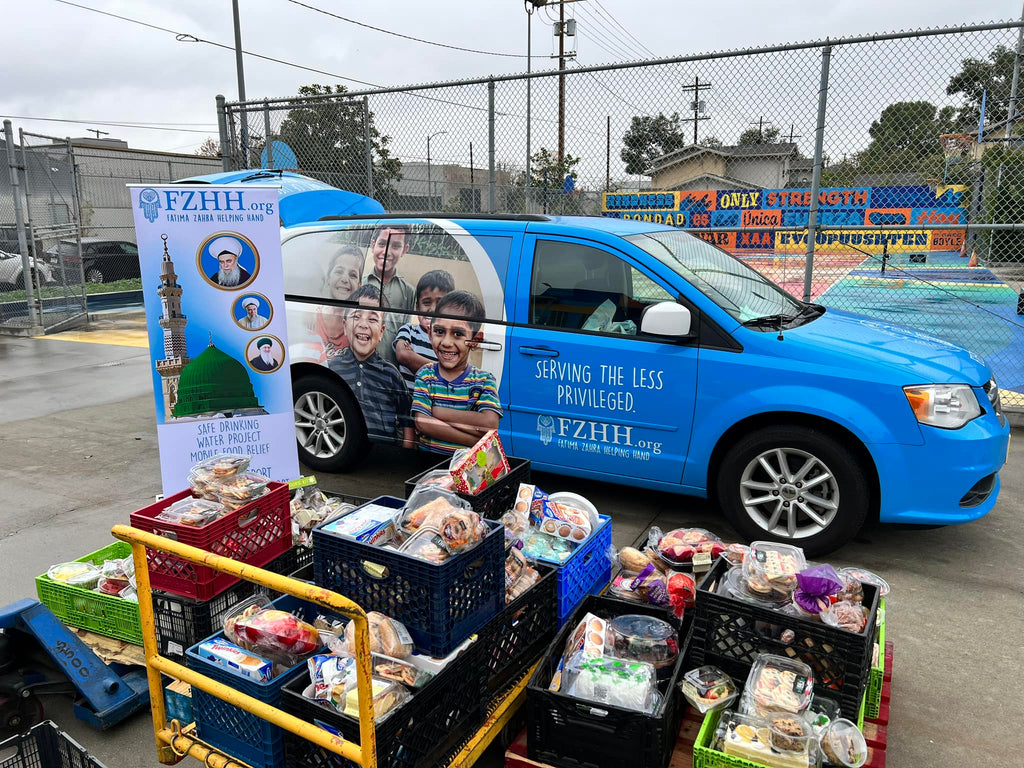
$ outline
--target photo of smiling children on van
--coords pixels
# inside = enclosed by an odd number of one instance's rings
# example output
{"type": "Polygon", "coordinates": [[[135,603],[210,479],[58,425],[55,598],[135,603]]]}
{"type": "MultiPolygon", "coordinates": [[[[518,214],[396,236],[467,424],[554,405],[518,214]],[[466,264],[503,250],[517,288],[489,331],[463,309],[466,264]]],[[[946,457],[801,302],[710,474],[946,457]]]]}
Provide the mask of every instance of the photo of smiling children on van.
{"type": "Polygon", "coordinates": [[[414,388],[416,373],[424,366],[436,361],[437,357],[432,347],[430,335],[430,313],[435,312],[438,302],[455,288],[454,280],[448,271],[439,269],[426,272],[417,283],[415,310],[420,314],[399,329],[394,342],[394,352],[400,371],[410,390],[414,388]]]}
{"type": "Polygon", "coordinates": [[[483,305],[474,294],[459,290],[448,293],[437,301],[434,311],[437,315],[449,315],[453,317],[432,317],[430,324],[430,339],[436,362],[423,366],[416,375],[412,398],[412,415],[423,449],[450,455],[460,448],[474,445],[484,433],[497,427],[502,414],[494,375],[469,363],[469,356],[486,314],[483,305]]]}

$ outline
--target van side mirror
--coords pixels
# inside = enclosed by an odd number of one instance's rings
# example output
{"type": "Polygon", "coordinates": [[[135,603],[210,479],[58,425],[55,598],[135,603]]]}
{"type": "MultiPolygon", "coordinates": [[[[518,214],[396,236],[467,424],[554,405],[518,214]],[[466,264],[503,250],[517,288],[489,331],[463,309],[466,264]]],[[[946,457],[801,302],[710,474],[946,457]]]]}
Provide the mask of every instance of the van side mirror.
{"type": "Polygon", "coordinates": [[[678,338],[688,336],[691,330],[692,318],[690,309],[675,302],[666,301],[652,305],[645,310],[641,322],[641,332],[653,335],[678,338]]]}

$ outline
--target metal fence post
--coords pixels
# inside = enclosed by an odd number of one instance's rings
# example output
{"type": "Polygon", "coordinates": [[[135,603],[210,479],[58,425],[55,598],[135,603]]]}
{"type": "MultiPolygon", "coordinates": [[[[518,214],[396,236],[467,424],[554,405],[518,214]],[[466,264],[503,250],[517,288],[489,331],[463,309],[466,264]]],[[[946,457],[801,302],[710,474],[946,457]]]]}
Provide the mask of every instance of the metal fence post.
{"type": "Polygon", "coordinates": [[[269,104],[269,100],[264,100],[263,112],[264,120],[264,134],[265,150],[267,154],[267,169],[274,169],[273,150],[271,136],[271,130],[269,104]]]}
{"type": "Polygon", "coordinates": [[[489,158],[489,207],[488,212],[492,214],[496,212],[496,193],[495,186],[496,182],[495,159],[495,83],[492,78],[488,83],[488,136],[489,158]]]}
{"type": "Polygon", "coordinates": [[[228,142],[227,119],[225,103],[225,96],[218,94],[216,97],[216,102],[222,170],[226,172],[231,170],[231,163],[228,142]]]}
{"type": "Polygon", "coordinates": [[[29,287],[27,276],[31,274],[31,266],[21,203],[19,171],[14,148],[14,135],[12,122],[8,119],[3,121],[6,148],[16,226],[19,248],[22,257],[23,277],[23,282],[26,292],[26,304],[31,322],[33,326],[40,324],[35,305],[32,301],[32,293],[29,287]]]}
{"type": "Polygon", "coordinates": [[[815,151],[810,196],[810,204],[807,235],[807,245],[805,261],[803,300],[809,303],[812,292],[813,269],[819,202],[819,194],[823,157],[823,147],[831,51],[831,46],[827,38],[821,56],[821,73],[818,100],[818,111],[815,138],[815,151]]]}
{"type": "MultiPolygon", "coordinates": [[[[24,173],[24,187],[26,236],[30,263],[34,265],[36,259],[40,258],[36,246],[35,228],[33,222],[30,176],[23,130],[19,128],[19,141],[22,159],[21,166],[24,173]]],[[[33,267],[29,272],[23,272],[23,281],[27,292],[35,292],[37,302],[41,302],[42,294],[40,282],[41,278],[33,267]],[[31,289],[30,289],[26,280],[31,280],[31,289]]],[[[53,215],[53,208],[51,204],[51,222],[53,215]]]]}
{"type": "MultiPolygon", "coordinates": [[[[82,311],[87,314],[88,306],[87,291],[84,276],[84,262],[81,243],[82,231],[82,225],[80,216],[81,206],[79,197],[80,192],[77,168],[74,155],[74,149],[70,138],[67,138],[67,147],[72,183],[72,208],[75,224],[79,269],[81,276],[80,282],[82,301],[82,311]]],[[[64,275],[63,258],[60,254],[58,243],[58,257],[61,261],[61,271],[64,275]]]]}
{"type": "Polygon", "coordinates": [[[367,188],[367,195],[374,198],[373,166],[372,165],[372,149],[370,125],[370,119],[368,103],[368,96],[363,96],[362,103],[362,109],[364,133],[364,148],[367,188]]]}

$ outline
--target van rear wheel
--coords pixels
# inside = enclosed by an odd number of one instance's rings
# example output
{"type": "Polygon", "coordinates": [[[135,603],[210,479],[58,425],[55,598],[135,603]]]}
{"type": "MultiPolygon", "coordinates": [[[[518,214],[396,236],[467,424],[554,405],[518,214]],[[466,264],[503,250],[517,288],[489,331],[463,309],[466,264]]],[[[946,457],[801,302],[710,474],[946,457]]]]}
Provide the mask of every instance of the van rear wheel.
{"type": "Polygon", "coordinates": [[[361,412],[355,399],[343,385],[326,375],[305,375],[293,382],[293,405],[299,462],[317,471],[342,472],[352,468],[368,451],[368,440],[361,412]]]}
{"type": "Polygon", "coordinates": [[[869,501],[869,486],[863,470],[853,455],[830,435],[817,430],[795,426],[780,426],[759,430],[744,437],[729,449],[722,462],[717,479],[718,500],[729,522],[748,540],[772,540],[796,545],[812,556],[834,551],[854,537],[866,519],[869,501]]]}

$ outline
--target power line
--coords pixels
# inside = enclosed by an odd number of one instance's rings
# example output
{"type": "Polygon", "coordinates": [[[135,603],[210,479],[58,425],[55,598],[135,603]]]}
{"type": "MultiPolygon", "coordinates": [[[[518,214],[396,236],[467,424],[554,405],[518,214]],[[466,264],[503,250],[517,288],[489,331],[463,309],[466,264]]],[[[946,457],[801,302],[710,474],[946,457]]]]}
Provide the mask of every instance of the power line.
{"type": "MultiPolygon", "coordinates": [[[[598,78],[591,72],[587,72],[587,74],[605,90],[612,94],[617,99],[637,112],[642,114],[648,111],[632,103],[620,95],[598,78]]],[[[585,66],[577,60],[576,65],[581,68],[585,66]]]]}
{"type": "Polygon", "coordinates": [[[596,6],[597,11],[605,16],[617,26],[638,45],[640,49],[644,51],[653,58],[657,58],[657,56],[651,49],[646,46],[624,26],[605,8],[599,0],[593,0],[596,6]]]}
{"type": "Polygon", "coordinates": [[[297,0],[286,0],[291,3],[339,20],[365,28],[404,39],[443,48],[485,55],[514,58],[526,58],[526,55],[482,50],[469,48],[447,44],[415,37],[372,25],[349,18],[340,15],[297,0]]]}
{"type": "MultiPolygon", "coordinates": [[[[60,123],[101,125],[144,130],[157,130],[179,132],[190,132],[210,135],[212,131],[175,127],[159,127],[163,124],[149,124],[94,120],[63,119],[44,117],[9,115],[3,115],[2,117],[11,119],[28,120],[60,123]]],[[[190,124],[194,125],[216,125],[214,124],[190,124]]]]}
{"type": "Polygon", "coordinates": [[[639,54],[631,47],[629,43],[607,27],[599,17],[586,13],[582,7],[578,10],[584,20],[589,24],[589,28],[583,31],[591,32],[596,42],[598,35],[605,44],[601,46],[607,50],[613,48],[619,52],[614,54],[627,60],[637,58],[645,58],[644,54],[639,54]]]}
{"type": "MultiPolygon", "coordinates": [[[[53,0],[55,2],[110,17],[174,35],[179,42],[193,42],[206,44],[226,50],[235,51],[234,46],[200,38],[189,33],[184,33],[155,25],[133,18],[105,11],[65,0],[53,0]]],[[[302,65],[249,51],[243,50],[243,54],[298,69],[376,88],[381,88],[385,86],[302,65]]]]}

